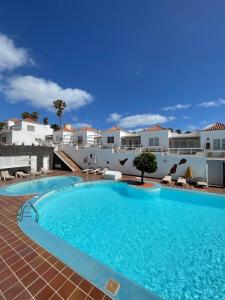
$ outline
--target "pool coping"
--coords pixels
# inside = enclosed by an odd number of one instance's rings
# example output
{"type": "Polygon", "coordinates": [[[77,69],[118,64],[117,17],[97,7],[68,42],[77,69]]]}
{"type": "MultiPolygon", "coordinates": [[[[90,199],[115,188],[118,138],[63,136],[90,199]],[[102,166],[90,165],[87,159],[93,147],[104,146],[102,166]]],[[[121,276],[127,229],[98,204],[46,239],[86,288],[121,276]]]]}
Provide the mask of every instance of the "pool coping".
{"type": "MultiPolygon", "coordinates": [[[[80,179],[79,180],[77,183],[80,183],[83,182],[83,178],[80,176],[73,176],[63,175],[51,176],[50,174],[47,176],[42,176],[35,178],[31,180],[27,178],[23,178],[24,180],[23,181],[6,184],[5,186],[1,187],[0,186],[0,196],[11,196],[15,197],[28,196],[39,195],[43,195],[51,191],[47,191],[43,193],[39,193],[25,194],[12,194],[8,193],[2,194],[1,191],[4,191],[4,189],[8,188],[8,187],[25,183],[29,181],[33,181],[45,179],[50,178],[67,177],[71,177],[71,178],[75,177],[80,179]]],[[[71,186],[77,184],[75,183],[73,183],[68,186],[71,186]]]]}
{"type": "MultiPolygon", "coordinates": [[[[162,298],[133,281],[127,278],[122,274],[111,269],[94,258],[76,248],[60,238],[46,230],[42,228],[39,224],[35,222],[34,218],[25,218],[24,220],[18,223],[19,227],[26,235],[61,261],[81,276],[92,283],[104,293],[116,300],[131,300],[135,299],[146,300],[162,300],[162,298]],[[120,286],[118,293],[114,295],[105,289],[106,283],[111,278],[119,282],[120,286]],[[74,260],[70,260],[72,256],[74,260]]],[[[23,205],[30,201],[34,204],[52,194],[59,191],[72,188],[72,186],[68,186],[47,193],[43,195],[34,196],[33,198],[25,202],[23,205]]],[[[85,185],[90,185],[96,183],[101,184],[106,182],[115,183],[109,180],[105,180],[103,181],[81,182],[75,184],[76,186],[85,185]]],[[[152,191],[159,190],[158,186],[156,189],[151,188],[152,191]]],[[[149,189],[145,188],[146,192],[149,189]]],[[[137,188],[134,185],[133,188],[137,188]]]]}

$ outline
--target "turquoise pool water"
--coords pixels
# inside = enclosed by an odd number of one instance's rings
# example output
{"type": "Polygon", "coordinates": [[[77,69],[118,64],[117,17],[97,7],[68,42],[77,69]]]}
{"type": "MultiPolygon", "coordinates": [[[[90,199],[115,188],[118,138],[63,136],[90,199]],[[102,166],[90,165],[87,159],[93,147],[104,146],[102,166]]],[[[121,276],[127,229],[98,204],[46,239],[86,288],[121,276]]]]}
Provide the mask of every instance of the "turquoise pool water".
{"type": "Polygon", "coordinates": [[[56,176],[52,177],[48,177],[40,178],[34,180],[30,180],[13,184],[8,185],[2,188],[0,188],[0,195],[18,195],[39,194],[43,194],[53,190],[58,189],[64,186],[72,185],[81,181],[81,178],[76,176],[56,176]]]}
{"type": "Polygon", "coordinates": [[[165,299],[225,299],[225,197],[216,196],[204,193],[188,192],[163,188],[149,191],[131,187],[123,183],[96,183],[92,184],[84,184],[49,195],[35,204],[40,216],[39,225],[114,270],[120,272],[125,276],[157,294],[165,299]]]}

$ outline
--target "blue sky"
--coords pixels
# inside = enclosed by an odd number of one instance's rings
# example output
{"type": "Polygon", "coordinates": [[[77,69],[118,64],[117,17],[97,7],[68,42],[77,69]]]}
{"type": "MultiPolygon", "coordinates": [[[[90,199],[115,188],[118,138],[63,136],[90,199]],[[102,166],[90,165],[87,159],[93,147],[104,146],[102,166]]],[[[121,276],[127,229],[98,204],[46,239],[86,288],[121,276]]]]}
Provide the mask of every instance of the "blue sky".
{"type": "Polygon", "coordinates": [[[11,117],[18,117],[24,111],[39,111],[42,118],[48,116],[51,123],[57,121],[52,106],[52,101],[58,98],[65,100],[68,106],[64,116],[64,122],[69,122],[78,127],[85,124],[104,129],[117,124],[128,129],[145,128],[159,122],[162,126],[190,130],[204,127],[216,121],[224,122],[225,104],[225,1],[188,1],[114,0],[50,1],[46,0],[32,1],[1,0],[0,8],[0,119],[4,120],[11,117]]]}

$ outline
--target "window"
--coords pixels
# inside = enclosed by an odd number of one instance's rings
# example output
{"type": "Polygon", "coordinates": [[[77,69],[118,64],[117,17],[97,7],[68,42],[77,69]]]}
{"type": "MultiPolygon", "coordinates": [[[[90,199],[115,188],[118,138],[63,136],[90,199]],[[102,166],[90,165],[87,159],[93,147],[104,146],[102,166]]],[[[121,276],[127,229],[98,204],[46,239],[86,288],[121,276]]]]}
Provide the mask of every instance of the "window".
{"type": "Polygon", "coordinates": [[[153,138],[150,138],[149,141],[149,146],[159,146],[159,138],[157,137],[153,138]]]}
{"type": "Polygon", "coordinates": [[[213,142],[213,149],[215,150],[219,150],[220,148],[220,139],[214,139],[213,142]]]}
{"type": "Polygon", "coordinates": [[[2,143],[6,143],[6,137],[4,135],[2,138],[2,143]]]}
{"type": "Polygon", "coordinates": [[[107,143],[114,143],[114,137],[112,135],[111,137],[107,137],[107,143]]]}
{"type": "Polygon", "coordinates": [[[225,150],[225,139],[222,139],[222,149],[225,150]]]}
{"type": "Polygon", "coordinates": [[[31,125],[27,125],[27,131],[33,131],[34,132],[35,131],[35,127],[31,125]]]}

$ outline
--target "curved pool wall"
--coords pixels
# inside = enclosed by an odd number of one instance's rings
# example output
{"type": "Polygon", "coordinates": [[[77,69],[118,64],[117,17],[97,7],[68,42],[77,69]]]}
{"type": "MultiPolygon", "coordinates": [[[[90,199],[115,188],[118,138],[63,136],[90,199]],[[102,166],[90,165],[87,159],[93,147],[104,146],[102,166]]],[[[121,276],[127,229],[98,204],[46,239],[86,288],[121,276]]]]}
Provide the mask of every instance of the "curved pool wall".
{"type": "MultiPolygon", "coordinates": [[[[224,217],[225,203],[225,196],[209,193],[192,191],[188,191],[181,189],[175,189],[164,187],[160,189],[158,185],[152,189],[148,189],[149,193],[153,193],[165,198],[166,202],[164,201],[162,207],[159,202],[156,207],[163,208],[169,218],[169,222],[173,219],[176,224],[176,214],[184,211],[185,215],[183,227],[176,226],[177,234],[171,249],[176,257],[176,252],[173,248],[177,249],[176,241],[180,239],[184,239],[186,245],[184,251],[193,261],[193,266],[186,270],[190,273],[198,260],[198,256],[209,248],[217,254],[216,259],[220,257],[220,261],[215,266],[215,261],[205,261],[202,265],[207,269],[209,264],[213,270],[213,275],[207,271],[202,275],[204,280],[208,281],[207,292],[211,290],[212,284],[211,275],[216,276],[216,274],[221,278],[221,271],[218,275],[218,267],[223,265],[224,260],[223,247],[224,247],[223,238],[219,241],[220,248],[218,248],[218,238],[219,238],[224,226],[220,221],[224,217]],[[189,248],[189,240],[197,233],[197,241],[195,238],[195,247],[189,248]],[[203,224],[200,228],[193,227],[197,219],[198,224],[203,224]],[[171,209],[167,205],[167,201],[172,203],[175,210],[171,209]],[[186,235],[185,227],[190,224],[188,231],[186,235]],[[210,243],[214,239],[213,245],[210,243]],[[200,232],[202,235],[198,238],[200,232]],[[207,240],[210,236],[210,242],[207,240]],[[175,207],[179,208],[178,212],[175,207]],[[191,212],[191,217],[188,216],[191,212]],[[204,223],[205,219],[208,222],[204,223]]],[[[38,224],[31,218],[23,221],[20,226],[27,235],[65,263],[81,275],[91,281],[106,293],[108,292],[104,289],[106,281],[110,278],[117,280],[121,285],[119,292],[114,298],[123,300],[136,299],[160,299],[148,290],[133,281],[126,278],[120,273],[114,271],[89,255],[79,250],[74,246],[71,245],[38,224]]],[[[41,197],[36,197],[31,201],[38,207],[46,206],[43,201],[52,196],[59,191],[53,191],[41,197]]],[[[173,297],[165,299],[177,299],[175,295],[179,294],[182,288],[177,280],[173,285],[173,290],[179,293],[173,293],[173,297]]],[[[170,253],[170,249],[166,248],[166,240],[161,240],[159,231],[158,238],[163,244],[162,250],[170,253]]],[[[182,272],[188,266],[185,260],[183,260],[179,268],[182,272]],[[183,270],[182,266],[186,266],[183,270]]],[[[213,286],[220,287],[221,283],[225,282],[224,279],[217,279],[213,286]]],[[[165,274],[160,267],[160,261],[157,261],[158,273],[165,274]]],[[[187,276],[188,284],[192,286],[197,283],[192,281],[187,276]]],[[[96,182],[76,184],[78,186],[91,185],[96,182]]],[[[69,191],[73,187],[66,187],[58,192],[65,190],[65,192],[69,191]]],[[[131,186],[132,190],[138,192],[140,188],[131,186]]],[[[168,268],[168,274],[172,279],[176,274],[170,273],[168,268]]],[[[163,261],[163,254],[159,252],[159,258],[163,261]]],[[[159,220],[161,223],[164,217],[164,213],[159,220]]],[[[98,181],[98,185],[106,183],[98,181]]],[[[133,194],[131,189],[127,191],[133,194]]],[[[174,264],[173,258],[170,263],[174,264]]],[[[198,287],[199,291],[205,292],[198,287]]],[[[170,239],[167,231],[167,238],[170,239]]],[[[157,252],[161,249],[157,247],[157,252]]],[[[218,295],[222,295],[220,290],[218,295]]],[[[173,221],[170,225],[174,226],[173,221]]],[[[201,299],[210,299],[202,297],[201,299]]]]}
{"type": "MultiPolygon", "coordinates": [[[[76,248],[50,232],[42,228],[35,220],[35,214],[30,207],[28,212],[33,216],[30,218],[24,218],[20,223],[18,220],[18,224],[22,231],[39,245],[45,249],[71,268],[100,289],[114,299],[121,300],[162,300],[162,298],[139,285],[133,281],[127,278],[120,273],[113,270],[92,257],[76,248]],[[120,288],[117,294],[115,296],[105,289],[106,283],[111,278],[120,283],[120,288]]],[[[34,205],[51,195],[59,191],[54,190],[42,196],[35,196],[29,201],[34,205]]],[[[97,183],[100,184],[109,183],[114,184],[114,182],[105,180],[100,182],[94,182],[79,183],[75,186],[84,185],[89,185],[97,183]]],[[[161,185],[157,184],[154,188],[150,188],[154,192],[159,191],[161,185]]],[[[72,189],[74,187],[63,187],[60,191],[72,189]]],[[[135,189],[140,189],[140,188],[133,186],[131,187],[135,189]]],[[[28,201],[23,204],[26,205],[28,201]]]]}
{"type": "Polygon", "coordinates": [[[40,177],[35,179],[29,180],[31,179],[25,179],[27,180],[21,182],[10,184],[8,184],[0,189],[0,195],[11,196],[18,196],[27,195],[38,194],[42,195],[53,190],[59,189],[65,186],[68,186],[76,184],[82,182],[82,178],[78,176],[47,176],[45,177],[40,177]]]}

